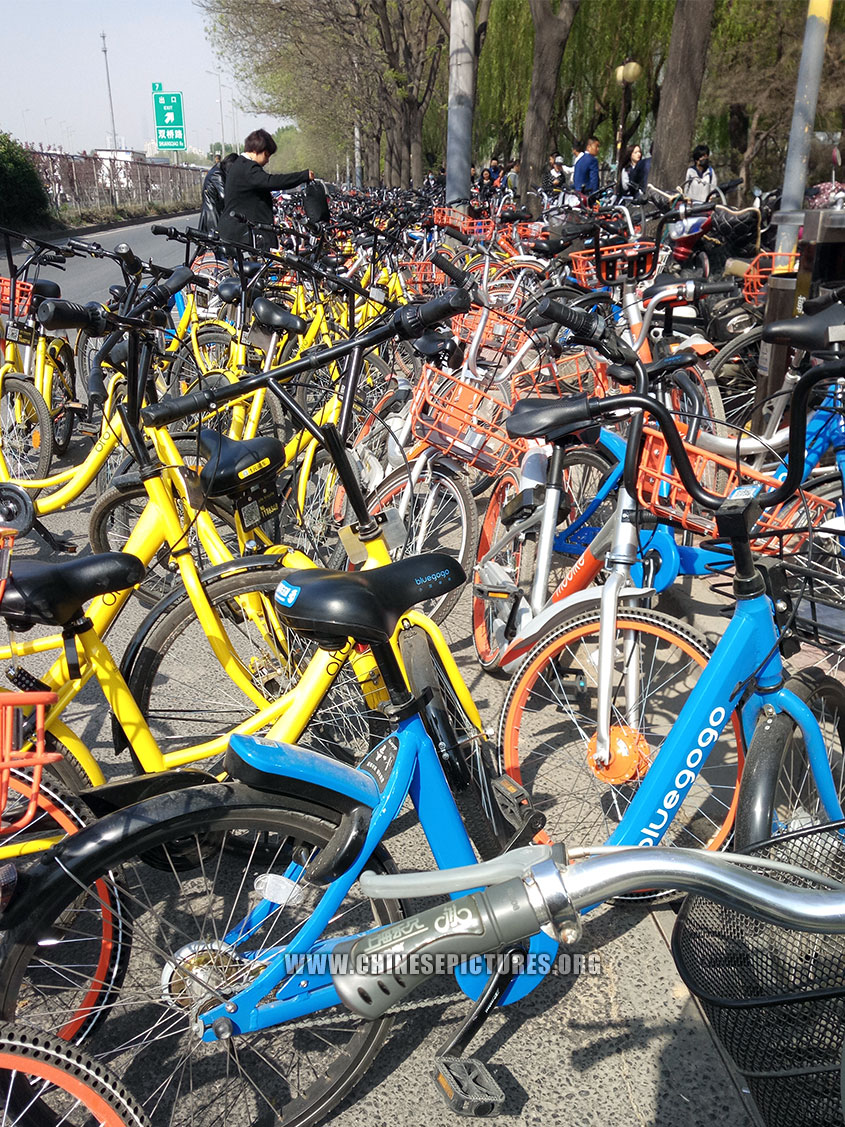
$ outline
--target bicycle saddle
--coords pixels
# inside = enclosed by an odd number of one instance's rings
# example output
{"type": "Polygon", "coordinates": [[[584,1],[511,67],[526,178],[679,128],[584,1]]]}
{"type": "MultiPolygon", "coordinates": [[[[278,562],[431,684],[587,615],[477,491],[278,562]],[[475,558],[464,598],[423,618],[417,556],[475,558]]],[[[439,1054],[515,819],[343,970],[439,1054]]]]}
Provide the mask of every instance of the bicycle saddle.
{"type": "Polygon", "coordinates": [[[286,309],[261,296],[257,296],[252,303],[252,310],[255,317],[263,326],[276,330],[277,329],[300,335],[306,331],[308,324],[302,319],[292,314],[286,309]]]}
{"type": "Polygon", "coordinates": [[[556,443],[567,441],[590,444],[598,440],[600,425],[585,416],[583,406],[587,396],[580,394],[561,400],[534,398],[528,397],[518,400],[506,422],[506,428],[510,438],[543,438],[556,443]]]}
{"type": "Polygon", "coordinates": [[[338,648],[350,637],[360,643],[377,643],[389,640],[403,614],[417,603],[455,589],[467,580],[465,573],[457,559],[442,553],[429,553],[411,557],[375,569],[357,572],[307,569],[289,571],[276,590],[275,601],[280,619],[296,631],[328,648],[338,648]]]}
{"type": "Polygon", "coordinates": [[[220,282],[216,288],[216,294],[224,304],[233,304],[240,300],[241,290],[241,284],[239,279],[235,278],[227,278],[220,282]]]}
{"type": "Polygon", "coordinates": [[[123,590],[141,582],[146,568],[136,556],[122,552],[109,552],[58,563],[16,559],[0,607],[0,612],[13,630],[26,630],[37,624],[65,626],[81,616],[84,603],[99,595],[123,590]]]}
{"type": "Polygon", "coordinates": [[[270,436],[261,436],[246,440],[234,440],[207,427],[199,431],[199,447],[207,461],[200,472],[200,482],[206,495],[210,497],[229,496],[245,491],[260,476],[275,474],[284,463],[284,446],[280,441],[270,436]]]}
{"type": "Polygon", "coordinates": [[[36,303],[46,299],[61,299],[61,291],[59,283],[51,279],[43,278],[39,278],[32,283],[33,287],[33,298],[36,303]]]}
{"type": "Polygon", "coordinates": [[[830,344],[845,341],[845,315],[841,303],[835,303],[827,309],[812,316],[803,316],[771,322],[763,328],[762,340],[769,343],[782,344],[811,351],[827,348],[830,344]]]}
{"type": "Polygon", "coordinates": [[[551,238],[543,240],[536,240],[530,244],[532,251],[544,257],[553,257],[561,252],[570,246],[573,239],[555,238],[551,238]]]}

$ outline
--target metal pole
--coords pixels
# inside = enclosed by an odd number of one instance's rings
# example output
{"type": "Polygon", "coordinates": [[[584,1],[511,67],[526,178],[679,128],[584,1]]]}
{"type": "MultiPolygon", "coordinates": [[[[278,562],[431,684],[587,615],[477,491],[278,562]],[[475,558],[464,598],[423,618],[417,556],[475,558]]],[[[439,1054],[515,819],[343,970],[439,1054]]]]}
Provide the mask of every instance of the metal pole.
{"type": "Polygon", "coordinates": [[[117,139],[111,86],[105,32],[101,32],[101,37],[103,45],[102,50],[104,56],[110,112],[112,131],[112,146],[113,150],[117,150],[117,139]]]}
{"type": "MultiPolygon", "coordinates": [[[[815,116],[833,0],[809,0],[807,19],[800,63],[783,185],[781,207],[783,211],[797,211],[802,209],[815,116]]],[[[776,246],[776,252],[792,252],[796,249],[799,224],[784,224],[779,227],[776,246]]]]}
{"type": "Polygon", "coordinates": [[[224,124],[223,104],[222,93],[222,86],[219,71],[217,74],[218,84],[221,132],[221,160],[225,153],[224,124]]]}
{"type": "Polygon", "coordinates": [[[470,171],[472,160],[472,137],[473,115],[476,0],[451,0],[449,85],[446,174],[446,203],[468,200],[470,193],[470,171]]]}

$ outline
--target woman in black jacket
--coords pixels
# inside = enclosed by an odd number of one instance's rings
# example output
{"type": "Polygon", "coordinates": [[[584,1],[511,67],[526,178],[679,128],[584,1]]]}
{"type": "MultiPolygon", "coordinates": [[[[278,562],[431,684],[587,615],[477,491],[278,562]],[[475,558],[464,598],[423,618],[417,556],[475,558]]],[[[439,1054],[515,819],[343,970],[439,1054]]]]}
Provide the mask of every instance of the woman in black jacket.
{"type": "MultiPolygon", "coordinates": [[[[312,180],[314,174],[310,169],[288,174],[268,174],[263,170],[278,147],[267,130],[259,129],[252,132],[246,139],[243,153],[234,160],[226,175],[223,209],[218,228],[221,239],[239,242],[250,242],[250,228],[240,219],[235,219],[234,212],[254,223],[273,225],[273,207],[272,192],[292,188],[312,180]]],[[[270,242],[256,233],[256,245],[268,246],[270,242]]]]}
{"type": "Polygon", "coordinates": [[[238,155],[230,152],[221,162],[218,158],[206,175],[202,187],[202,202],[199,220],[197,225],[199,230],[209,234],[216,234],[220,216],[223,207],[225,180],[228,169],[238,155]]]}

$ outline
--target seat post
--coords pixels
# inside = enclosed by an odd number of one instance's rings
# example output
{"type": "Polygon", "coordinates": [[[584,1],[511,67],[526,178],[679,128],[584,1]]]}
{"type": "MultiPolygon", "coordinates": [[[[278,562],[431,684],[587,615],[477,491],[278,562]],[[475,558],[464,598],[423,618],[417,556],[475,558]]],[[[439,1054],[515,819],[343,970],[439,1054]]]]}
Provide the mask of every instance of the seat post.
{"type": "Polygon", "coordinates": [[[406,707],[412,698],[408,690],[393,648],[389,642],[372,642],[371,647],[372,653],[384,681],[385,686],[389,694],[391,703],[395,706],[406,707]]]}

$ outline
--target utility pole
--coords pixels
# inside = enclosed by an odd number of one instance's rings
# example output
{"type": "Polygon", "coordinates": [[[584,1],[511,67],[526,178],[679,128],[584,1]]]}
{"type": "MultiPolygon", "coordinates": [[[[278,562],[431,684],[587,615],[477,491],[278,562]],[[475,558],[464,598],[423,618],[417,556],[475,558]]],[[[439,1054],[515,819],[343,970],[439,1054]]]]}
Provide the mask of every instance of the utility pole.
{"type": "Polygon", "coordinates": [[[473,114],[476,0],[451,0],[449,82],[446,173],[446,204],[469,199],[473,114]]]}
{"type": "Polygon", "coordinates": [[[104,55],[107,84],[112,132],[112,146],[113,150],[117,150],[117,139],[115,123],[113,103],[107,52],[105,31],[101,33],[102,45],[102,51],[104,55]]]}
{"type": "MultiPolygon", "coordinates": [[[[809,0],[785,170],[781,202],[782,212],[802,210],[816,109],[832,8],[832,0],[809,0]]],[[[779,226],[776,247],[776,252],[794,252],[797,243],[798,225],[779,226]]]]}

